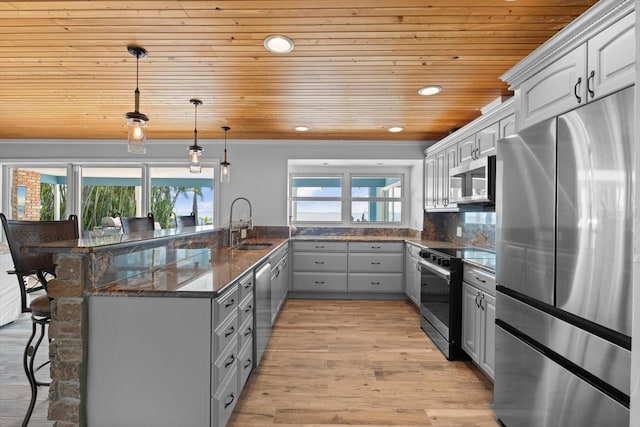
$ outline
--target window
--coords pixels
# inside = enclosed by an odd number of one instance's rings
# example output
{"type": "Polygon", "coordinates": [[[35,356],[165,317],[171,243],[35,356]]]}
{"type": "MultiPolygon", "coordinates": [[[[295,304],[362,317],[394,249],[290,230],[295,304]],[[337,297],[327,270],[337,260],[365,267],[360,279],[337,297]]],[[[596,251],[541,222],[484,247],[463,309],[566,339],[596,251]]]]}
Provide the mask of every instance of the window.
{"type": "Polygon", "coordinates": [[[400,223],[402,220],[402,176],[351,176],[351,222],[400,223]]]}
{"type": "Polygon", "coordinates": [[[298,223],[314,223],[352,225],[367,223],[379,224],[401,224],[403,220],[403,208],[404,198],[402,174],[378,175],[366,175],[343,173],[332,175],[313,175],[291,174],[290,181],[290,209],[292,220],[298,223]]]}
{"type": "Polygon", "coordinates": [[[291,214],[293,219],[299,222],[342,222],[342,177],[338,176],[294,176],[291,180],[291,214]]]}
{"type": "Polygon", "coordinates": [[[201,174],[191,174],[185,167],[150,167],[149,171],[151,179],[151,210],[154,214],[155,220],[159,222],[161,228],[172,228],[176,225],[173,215],[182,216],[189,215],[193,212],[196,216],[197,225],[213,224],[214,212],[214,169],[210,167],[202,167],[201,174]]]}

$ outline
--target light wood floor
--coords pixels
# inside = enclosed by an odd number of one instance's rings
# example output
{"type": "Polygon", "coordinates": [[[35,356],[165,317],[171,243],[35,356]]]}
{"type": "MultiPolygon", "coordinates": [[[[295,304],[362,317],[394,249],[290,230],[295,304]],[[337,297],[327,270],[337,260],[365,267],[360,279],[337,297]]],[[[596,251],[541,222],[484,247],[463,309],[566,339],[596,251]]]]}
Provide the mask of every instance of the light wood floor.
{"type": "MultiPolygon", "coordinates": [[[[27,410],[31,394],[29,384],[21,362],[24,348],[31,332],[31,317],[27,314],[23,314],[21,318],[9,324],[0,327],[0,427],[20,427],[27,410]]],[[[39,387],[38,398],[30,423],[28,427],[51,427],[54,423],[47,420],[48,399],[48,387],[39,387]]],[[[48,344],[45,338],[37,354],[42,356],[36,360],[43,361],[48,357],[48,344]]],[[[38,372],[38,380],[47,381],[49,372],[47,365],[38,372]]]]}
{"type": "Polygon", "coordinates": [[[449,427],[460,426],[496,426],[494,413],[489,403],[492,398],[492,384],[469,362],[449,362],[429,340],[419,327],[419,316],[416,309],[405,301],[288,300],[274,327],[271,341],[259,368],[252,373],[229,424],[236,427],[273,425],[290,426],[388,425],[449,427]]]}
{"type": "MultiPolygon", "coordinates": [[[[448,362],[427,338],[419,327],[417,310],[405,301],[288,300],[274,327],[273,335],[260,367],[253,372],[230,421],[229,426],[303,426],[376,425],[449,427],[464,426],[497,426],[489,402],[492,397],[492,384],[469,362],[448,362]]],[[[26,315],[14,323],[0,327],[0,427],[19,427],[28,405],[30,391],[22,366],[22,353],[31,328],[30,318],[26,315]]],[[[41,389],[30,427],[50,427],[53,423],[46,420],[47,406],[47,387],[41,389]]],[[[47,355],[46,342],[41,354],[47,355]]]]}

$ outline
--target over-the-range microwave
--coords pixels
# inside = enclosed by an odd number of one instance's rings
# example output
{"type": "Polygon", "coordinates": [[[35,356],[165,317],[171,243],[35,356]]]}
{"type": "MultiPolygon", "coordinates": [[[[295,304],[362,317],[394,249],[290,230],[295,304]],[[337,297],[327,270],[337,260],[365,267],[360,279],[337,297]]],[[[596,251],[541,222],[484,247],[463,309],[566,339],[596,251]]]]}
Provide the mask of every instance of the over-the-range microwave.
{"type": "Polygon", "coordinates": [[[493,205],[495,201],[496,155],[479,158],[450,169],[449,173],[450,177],[450,187],[449,202],[461,205],[493,205]]]}

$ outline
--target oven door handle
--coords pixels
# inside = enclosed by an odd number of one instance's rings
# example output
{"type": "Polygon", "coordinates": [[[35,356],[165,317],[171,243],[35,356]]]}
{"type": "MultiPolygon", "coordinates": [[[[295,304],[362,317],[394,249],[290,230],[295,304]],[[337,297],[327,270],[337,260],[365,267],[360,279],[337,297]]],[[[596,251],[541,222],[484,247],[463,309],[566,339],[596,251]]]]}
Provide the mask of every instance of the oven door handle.
{"type": "Polygon", "coordinates": [[[450,271],[444,268],[434,265],[430,264],[425,261],[420,260],[418,263],[420,265],[421,269],[425,269],[430,271],[434,273],[444,279],[446,279],[448,284],[450,281],[450,271]]]}

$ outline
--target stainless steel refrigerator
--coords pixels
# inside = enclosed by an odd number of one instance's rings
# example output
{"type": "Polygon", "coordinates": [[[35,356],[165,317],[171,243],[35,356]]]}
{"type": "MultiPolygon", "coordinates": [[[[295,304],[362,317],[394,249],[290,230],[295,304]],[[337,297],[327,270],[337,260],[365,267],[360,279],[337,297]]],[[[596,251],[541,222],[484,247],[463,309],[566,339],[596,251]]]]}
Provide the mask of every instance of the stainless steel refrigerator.
{"type": "Polygon", "coordinates": [[[562,115],[532,126],[498,142],[496,204],[497,251],[496,356],[494,403],[497,416],[506,427],[542,427],[629,426],[632,285],[631,258],[634,125],[634,93],[631,87],[562,115]]]}

